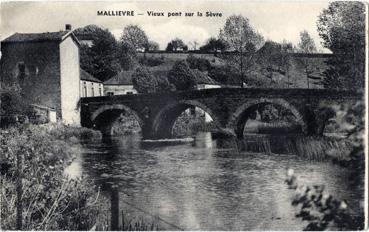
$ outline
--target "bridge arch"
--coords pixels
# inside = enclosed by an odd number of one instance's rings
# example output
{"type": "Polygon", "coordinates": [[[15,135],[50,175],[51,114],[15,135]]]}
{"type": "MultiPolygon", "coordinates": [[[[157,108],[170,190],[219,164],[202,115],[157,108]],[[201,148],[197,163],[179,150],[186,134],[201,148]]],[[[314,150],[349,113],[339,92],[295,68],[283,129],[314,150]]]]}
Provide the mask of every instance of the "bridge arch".
{"type": "Polygon", "coordinates": [[[233,129],[237,137],[243,137],[243,131],[246,123],[249,118],[251,113],[252,113],[261,106],[272,105],[279,106],[290,111],[295,117],[298,124],[301,125],[302,132],[306,133],[307,127],[307,123],[306,123],[302,113],[297,110],[295,106],[291,105],[290,103],[283,99],[278,98],[274,99],[265,98],[256,99],[250,100],[246,102],[239,107],[237,109],[232,115],[228,123],[227,128],[233,129]]]}
{"type": "Polygon", "coordinates": [[[183,112],[187,109],[192,106],[197,107],[208,113],[217,127],[221,127],[220,122],[217,116],[209,107],[202,103],[198,101],[194,100],[183,100],[175,103],[169,104],[162,109],[160,111],[154,118],[152,126],[152,135],[157,138],[170,138],[172,135],[172,129],[176,120],[181,114],[183,112]]]}
{"type": "Polygon", "coordinates": [[[100,107],[92,113],[90,119],[93,124],[93,127],[101,131],[103,135],[107,135],[110,136],[112,132],[111,132],[113,124],[120,116],[122,113],[127,112],[133,115],[134,117],[138,122],[141,128],[143,127],[143,121],[137,112],[125,105],[121,104],[116,104],[112,105],[105,105],[100,107]]]}

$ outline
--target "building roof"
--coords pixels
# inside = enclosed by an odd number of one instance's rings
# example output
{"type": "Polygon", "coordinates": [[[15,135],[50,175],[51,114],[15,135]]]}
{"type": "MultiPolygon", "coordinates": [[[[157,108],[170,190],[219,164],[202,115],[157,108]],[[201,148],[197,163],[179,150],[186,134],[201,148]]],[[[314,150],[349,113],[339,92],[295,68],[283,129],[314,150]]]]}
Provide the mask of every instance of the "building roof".
{"type": "Polygon", "coordinates": [[[121,71],[116,75],[104,82],[104,85],[133,85],[132,78],[133,71],[121,71]]]}
{"type": "Polygon", "coordinates": [[[90,74],[84,70],[82,69],[80,69],[80,80],[95,82],[101,83],[103,82],[98,79],[94,77],[90,74]]]}
{"type": "Polygon", "coordinates": [[[2,41],[2,43],[7,43],[28,42],[38,42],[51,41],[60,42],[62,41],[69,36],[73,36],[72,37],[77,43],[79,46],[79,41],[71,31],[60,31],[58,32],[35,33],[16,33],[7,38],[2,41]]]}

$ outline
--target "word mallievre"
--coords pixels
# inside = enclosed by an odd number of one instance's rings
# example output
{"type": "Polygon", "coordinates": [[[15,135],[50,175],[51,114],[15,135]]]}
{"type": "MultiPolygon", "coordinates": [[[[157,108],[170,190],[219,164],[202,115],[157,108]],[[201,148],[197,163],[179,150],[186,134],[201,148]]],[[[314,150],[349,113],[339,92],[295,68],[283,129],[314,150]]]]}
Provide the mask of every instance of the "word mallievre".
{"type": "MultiPolygon", "coordinates": [[[[204,17],[222,17],[222,13],[217,13],[211,12],[209,11],[204,13],[202,12],[195,12],[197,13],[191,12],[162,12],[148,11],[147,10],[146,15],[151,17],[179,17],[183,16],[187,17],[191,17],[195,16],[200,17],[206,16],[204,17]]],[[[135,11],[114,11],[108,10],[106,11],[97,11],[97,15],[100,16],[136,16],[135,11]]],[[[145,14],[139,13],[136,15],[143,15],[145,14]]]]}

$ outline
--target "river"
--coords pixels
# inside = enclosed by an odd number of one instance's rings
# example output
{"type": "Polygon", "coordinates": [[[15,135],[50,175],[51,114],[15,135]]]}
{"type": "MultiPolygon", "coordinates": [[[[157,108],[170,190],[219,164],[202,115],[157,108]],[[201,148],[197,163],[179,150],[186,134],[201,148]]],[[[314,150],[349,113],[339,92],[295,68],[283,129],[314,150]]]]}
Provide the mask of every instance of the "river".
{"type": "Polygon", "coordinates": [[[139,136],[132,135],[115,138],[108,142],[92,142],[83,144],[79,155],[69,168],[68,172],[72,175],[86,175],[102,187],[103,193],[112,201],[111,213],[116,214],[123,210],[124,214],[131,218],[142,218],[148,221],[154,221],[160,229],[171,230],[302,230],[306,223],[294,216],[298,209],[291,205],[291,199],[295,192],[284,183],[287,168],[294,169],[300,184],[313,185],[322,184],[326,186],[327,191],[339,199],[345,199],[357,214],[363,198],[363,191],[353,188],[348,181],[349,175],[348,171],[330,162],[312,161],[294,154],[271,154],[239,151],[237,144],[230,140],[213,140],[210,133],[198,133],[193,142],[181,144],[173,144],[143,143],[139,136]]]}

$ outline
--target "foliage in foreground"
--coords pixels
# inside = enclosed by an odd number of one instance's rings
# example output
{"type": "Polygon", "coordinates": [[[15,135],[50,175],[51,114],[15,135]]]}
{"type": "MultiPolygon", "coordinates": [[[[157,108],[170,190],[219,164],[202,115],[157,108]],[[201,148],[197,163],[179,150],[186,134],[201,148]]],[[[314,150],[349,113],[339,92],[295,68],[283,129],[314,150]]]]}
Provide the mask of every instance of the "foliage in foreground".
{"type": "MultiPolygon", "coordinates": [[[[329,228],[344,230],[359,230],[363,229],[363,224],[364,220],[363,215],[353,216],[348,205],[345,201],[338,201],[332,196],[324,192],[324,186],[314,186],[313,188],[306,186],[298,186],[297,179],[293,174],[293,170],[289,170],[288,176],[286,181],[291,189],[297,189],[297,193],[291,204],[296,206],[301,205],[300,211],[296,216],[308,221],[309,222],[304,230],[324,230],[329,228]]],[[[336,118],[334,119],[340,127],[340,131],[346,134],[348,143],[350,143],[352,148],[348,153],[344,160],[333,155],[339,151],[333,149],[328,151],[328,155],[333,157],[333,161],[337,162],[338,164],[347,168],[351,171],[350,182],[359,189],[364,185],[365,164],[364,143],[364,102],[360,101],[352,106],[345,105],[345,106],[336,107],[336,118]]]]}
{"type": "Polygon", "coordinates": [[[364,218],[361,216],[353,216],[350,208],[344,200],[342,201],[336,199],[325,191],[325,185],[315,185],[312,187],[298,184],[297,177],[293,174],[293,170],[289,168],[286,181],[290,189],[295,189],[296,191],[295,195],[292,201],[293,206],[299,207],[299,212],[295,215],[303,220],[309,221],[304,230],[309,231],[313,231],[330,229],[339,230],[359,230],[363,229],[364,218]]]}
{"type": "Polygon", "coordinates": [[[97,202],[98,194],[84,178],[78,179],[69,179],[64,173],[64,169],[70,164],[73,159],[71,144],[71,136],[82,137],[88,132],[77,133],[77,129],[73,130],[69,128],[56,126],[51,128],[46,126],[23,125],[19,127],[1,131],[0,150],[2,166],[1,186],[1,228],[7,230],[21,229],[26,230],[88,230],[95,224],[99,209],[97,202]],[[20,193],[22,197],[20,202],[16,201],[20,193]],[[21,186],[18,180],[18,175],[21,175],[21,186]],[[20,229],[20,211],[22,227],[20,229]],[[71,133],[63,133],[67,131],[71,133]]]}

